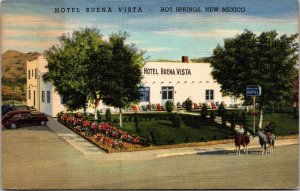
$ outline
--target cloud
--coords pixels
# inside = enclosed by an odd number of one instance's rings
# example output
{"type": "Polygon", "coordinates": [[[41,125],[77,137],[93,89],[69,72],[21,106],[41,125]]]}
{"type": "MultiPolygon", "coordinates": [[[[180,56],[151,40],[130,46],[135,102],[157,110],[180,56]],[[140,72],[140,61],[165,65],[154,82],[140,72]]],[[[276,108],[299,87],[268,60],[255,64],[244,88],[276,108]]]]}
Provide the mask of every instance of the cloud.
{"type": "Polygon", "coordinates": [[[149,52],[153,52],[168,51],[172,51],[172,49],[171,48],[163,47],[150,47],[146,48],[146,51],[149,52]]]}
{"type": "Polygon", "coordinates": [[[243,32],[243,30],[231,29],[215,29],[207,31],[197,31],[187,30],[176,28],[172,28],[174,29],[171,29],[163,31],[154,31],[155,34],[162,35],[168,35],[176,36],[193,38],[197,38],[201,37],[201,38],[205,37],[206,38],[229,37],[234,37],[234,36],[243,32]]]}
{"type": "Polygon", "coordinates": [[[274,22],[278,23],[279,22],[283,23],[290,22],[294,22],[294,23],[298,21],[298,17],[292,17],[270,18],[257,16],[241,15],[236,15],[223,13],[211,15],[199,15],[199,13],[192,13],[190,14],[175,14],[166,16],[162,15],[158,15],[150,17],[140,18],[134,18],[129,20],[128,23],[133,24],[151,23],[154,21],[158,23],[164,23],[168,24],[169,22],[173,20],[177,22],[188,23],[192,24],[193,23],[200,23],[219,22],[258,22],[263,23],[274,22]]]}
{"type": "Polygon", "coordinates": [[[2,31],[3,38],[12,37],[27,37],[44,38],[42,37],[51,38],[49,37],[55,38],[62,35],[64,32],[65,34],[70,32],[72,31],[60,30],[38,30],[40,29],[34,30],[29,30],[19,29],[21,30],[15,29],[7,29],[2,31]]]}
{"type": "Polygon", "coordinates": [[[58,42],[56,41],[50,41],[42,40],[38,41],[24,40],[19,40],[3,39],[2,42],[2,51],[4,52],[11,49],[25,51],[23,52],[34,51],[39,51],[41,52],[49,48],[54,45],[58,44],[58,42]]]}
{"type": "Polygon", "coordinates": [[[2,21],[3,27],[8,26],[6,25],[12,26],[10,25],[19,26],[29,26],[48,27],[61,27],[65,26],[65,22],[63,18],[55,17],[36,16],[22,15],[14,15],[8,14],[2,16],[2,21]]]}

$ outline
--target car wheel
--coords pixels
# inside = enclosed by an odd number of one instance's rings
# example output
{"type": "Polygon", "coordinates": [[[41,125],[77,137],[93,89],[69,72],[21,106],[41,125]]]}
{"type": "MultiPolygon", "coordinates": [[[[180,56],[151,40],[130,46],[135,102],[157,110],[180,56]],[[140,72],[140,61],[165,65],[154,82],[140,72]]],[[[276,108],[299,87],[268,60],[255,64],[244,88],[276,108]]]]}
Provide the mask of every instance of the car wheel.
{"type": "Polygon", "coordinates": [[[11,123],[10,126],[11,129],[16,129],[17,127],[18,126],[14,123],[11,123]]]}
{"type": "Polygon", "coordinates": [[[45,121],[41,121],[40,124],[42,126],[46,125],[46,122],[45,121]]]}

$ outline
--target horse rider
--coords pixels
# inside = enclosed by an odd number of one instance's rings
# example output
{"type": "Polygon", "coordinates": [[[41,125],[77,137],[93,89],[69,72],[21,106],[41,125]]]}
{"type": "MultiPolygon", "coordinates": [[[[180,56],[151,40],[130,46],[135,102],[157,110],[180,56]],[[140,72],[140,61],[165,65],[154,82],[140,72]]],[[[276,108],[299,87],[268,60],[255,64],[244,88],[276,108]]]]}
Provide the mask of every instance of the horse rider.
{"type": "Polygon", "coordinates": [[[267,121],[265,127],[264,126],[264,131],[268,139],[268,143],[270,143],[271,136],[273,131],[273,127],[271,126],[269,121],[267,121]]]}
{"type": "Polygon", "coordinates": [[[238,126],[240,127],[237,129],[236,130],[238,136],[241,136],[243,143],[245,142],[244,137],[245,130],[244,129],[242,124],[238,126]]]}

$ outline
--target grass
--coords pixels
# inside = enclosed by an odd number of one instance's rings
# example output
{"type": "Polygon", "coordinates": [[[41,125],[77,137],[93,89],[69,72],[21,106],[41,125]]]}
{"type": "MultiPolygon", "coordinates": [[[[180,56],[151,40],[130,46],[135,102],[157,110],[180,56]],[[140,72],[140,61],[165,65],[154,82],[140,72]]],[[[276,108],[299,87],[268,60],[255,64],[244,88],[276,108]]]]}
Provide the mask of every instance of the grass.
{"type": "MultiPolygon", "coordinates": [[[[266,121],[270,121],[273,126],[275,130],[275,132],[274,133],[279,136],[289,135],[294,134],[299,134],[299,119],[294,117],[293,114],[294,113],[274,113],[270,114],[265,114],[263,117],[262,129],[263,128],[266,121]]],[[[248,114],[247,119],[248,120],[249,120],[248,124],[251,129],[253,128],[253,116],[249,116],[248,114]]],[[[259,118],[259,116],[256,116],[256,128],[258,128],[259,118]]]]}
{"type": "MultiPolygon", "coordinates": [[[[123,115],[123,119],[126,118],[128,119],[123,123],[121,130],[126,131],[133,135],[138,135],[144,138],[149,138],[152,143],[156,141],[156,145],[167,145],[184,143],[199,142],[203,142],[207,141],[216,140],[232,139],[233,131],[230,127],[222,127],[218,124],[208,119],[206,120],[201,120],[198,116],[186,115],[181,115],[182,120],[181,127],[177,128],[173,126],[171,121],[166,116],[169,114],[166,112],[158,112],[160,113],[155,113],[156,117],[149,118],[149,113],[139,113],[139,117],[140,121],[139,126],[139,135],[137,132],[133,118],[133,114],[127,114],[123,115]],[[154,140],[150,135],[153,134],[154,140]],[[128,120],[131,115],[131,121],[128,120]]],[[[295,118],[292,113],[274,113],[272,114],[265,114],[263,120],[264,122],[269,121],[274,124],[275,130],[275,134],[278,136],[282,136],[294,134],[299,134],[298,125],[298,118],[295,118]]],[[[119,118],[118,114],[112,114],[112,125],[117,127],[119,124],[117,120],[119,118]]],[[[253,116],[247,114],[248,126],[252,131],[253,123],[253,116]]],[[[258,121],[259,117],[256,115],[256,126],[258,126],[258,121]]],[[[106,119],[104,115],[102,115],[102,119],[106,119]]]]}
{"type": "MultiPolygon", "coordinates": [[[[194,125],[191,128],[191,124],[185,123],[183,122],[179,128],[173,127],[171,120],[153,120],[151,121],[141,121],[139,128],[139,135],[145,138],[147,138],[151,132],[152,132],[156,141],[156,145],[160,145],[177,144],[191,142],[201,142],[211,140],[224,139],[228,138],[231,133],[230,129],[228,128],[221,129],[216,126],[218,125],[207,125],[209,126],[194,125]]],[[[121,129],[130,133],[137,136],[137,133],[134,122],[124,122],[121,129]]]]}

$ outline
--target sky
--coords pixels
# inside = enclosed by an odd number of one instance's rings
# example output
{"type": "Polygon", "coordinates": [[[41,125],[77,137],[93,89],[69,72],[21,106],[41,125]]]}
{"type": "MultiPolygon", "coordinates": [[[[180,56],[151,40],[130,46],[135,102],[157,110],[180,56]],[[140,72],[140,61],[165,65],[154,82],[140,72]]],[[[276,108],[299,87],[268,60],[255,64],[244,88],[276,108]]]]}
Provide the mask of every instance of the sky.
{"type": "Polygon", "coordinates": [[[57,37],[64,33],[72,36],[72,31],[87,27],[97,27],[107,40],[109,35],[121,31],[130,33],[127,43],[134,43],[138,49],[146,51],[145,57],[148,60],[166,59],[171,60],[180,60],[183,55],[193,58],[206,57],[213,55],[213,49],[219,44],[222,46],[225,38],[233,38],[247,29],[258,35],[264,31],[276,30],[279,35],[287,34],[288,35],[298,33],[298,24],[299,4],[298,0],[184,0],[89,0],[5,0],[2,4],[2,53],[8,50],[15,50],[23,52],[43,52],[53,45],[59,45],[57,37]],[[91,8],[100,8],[111,9],[111,12],[91,12],[91,8]],[[226,7],[239,8],[240,12],[225,12],[221,11],[226,7]],[[189,12],[175,11],[188,7],[193,7],[196,12],[189,12]],[[142,12],[129,12],[127,7],[136,7],[136,11],[140,7],[142,12]],[[210,12],[206,11],[206,7],[217,7],[218,11],[210,12]],[[62,12],[63,9],[74,8],[75,12],[62,12]],[[121,13],[118,8],[122,8],[121,13]],[[58,9],[58,14],[54,11],[58,9]]]}

